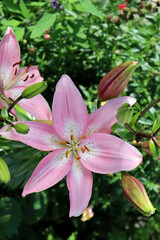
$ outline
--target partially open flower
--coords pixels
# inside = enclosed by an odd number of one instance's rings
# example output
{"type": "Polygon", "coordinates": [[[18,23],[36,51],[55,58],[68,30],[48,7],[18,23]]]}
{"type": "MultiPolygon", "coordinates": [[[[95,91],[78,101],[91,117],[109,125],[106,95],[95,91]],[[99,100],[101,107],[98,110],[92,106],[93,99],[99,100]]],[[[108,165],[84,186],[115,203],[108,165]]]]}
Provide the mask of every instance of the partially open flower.
{"type": "Polygon", "coordinates": [[[98,90],[98,97],[100,101],[106,101],[115,97],[119,96],[123,90],[124,90],[128,83],[136,68],[137,68],[138,62],[129,60],[125,62],[113,69],[102,78],[99,85],[98,90]]]}
{"type": "Polygon", "coordinates": [[[152,204],[143,185],[139,180],[128,174],[124,172],[123,171],[121,180],[122,184],[122,190],[124,195],[129,202],[140,212],[145,216],[149,217],[151,215],[155,213],[155,209],[152,204]]]}

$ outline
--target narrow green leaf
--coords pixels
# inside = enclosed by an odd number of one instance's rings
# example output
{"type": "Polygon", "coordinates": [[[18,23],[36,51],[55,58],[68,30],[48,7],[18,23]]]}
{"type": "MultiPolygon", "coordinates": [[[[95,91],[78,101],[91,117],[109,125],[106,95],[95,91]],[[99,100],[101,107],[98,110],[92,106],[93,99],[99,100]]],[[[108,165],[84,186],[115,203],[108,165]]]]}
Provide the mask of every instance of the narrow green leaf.
{"type": "Polygon", "coordinates": [[[160,129],[160,118],[158,117],[155,121],[151,131],[152,133],[152,134],[156,132],[158,129],[159,127],[160,129]]]}
{"type": "Polygon", "coordinates": [[[10,173],[7,165],[5,161],[0,157],[0,181],[4,183],[8,183],[10,180],[10,173]]]}
{"type": "Polygon", "coordinates": [[[98,11],[96,7],[92,4],[90,0],[85,0],[83,1],[79,4],[76,5],[76,9],[79,11],[87,13],[91,13],[91,14],[96,16],[100,18],[102,18],[102,15],[100,11],[98,11]]]}
{"type": "Polygon", "coordinates": [[[6,108],[4,107],[2,107],[1,112],[1,117],[7,119],[8,117],[8,112],[6,108]]]}
{"type": "Polygon", "coordinates": [[[153,158],[157,158],[157,152],[155,144],[152,139],[149,141],[149,147],[151,152],[153,156],[153,158]]]}
{"type": "Polygon", "coordinates": [[[57,14],[53,13],[55,14],[48,13],[44,13],[44,15],[42,17],[37,23],[33,29],[33,30],[31,34],[31,38],[35,38],[39,37],[44,33],[46,29],[50,28],[55,22],[56,20],[57,14]]]}
{"type": "Polygon", "coordinates": [[[16,13],[21,13],[19,9],[17,4],[14,3],[13,0],[2,0],[3,2],[6,6],[8,11],[10,11],[16,13]]]}
{"type": "Polygon", "coordinates": [[[30,19],[30,13],[23,0],[20,0],[20,7],[22,15],[27,19],[30,19]]]}

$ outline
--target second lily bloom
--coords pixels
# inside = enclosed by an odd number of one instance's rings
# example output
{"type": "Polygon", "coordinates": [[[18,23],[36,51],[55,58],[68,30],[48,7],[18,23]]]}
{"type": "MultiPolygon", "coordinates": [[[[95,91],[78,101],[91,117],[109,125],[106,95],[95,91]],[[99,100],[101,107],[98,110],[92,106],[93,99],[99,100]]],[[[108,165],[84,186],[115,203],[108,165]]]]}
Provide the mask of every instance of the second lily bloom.
{"type": "Polygon", "coordinates": [[[34,171],[24,188],[22,195],[25,196],[30,193],[42,191],[54,185],[66,176],[67,184],[70,194],[70,216],[78,216],[83,213],[87,206],[91,197],[93,180],[91,171],[92,172],[104,174],[127,170],[131,170],[137,167],[142,162],[142,155],[137,149],[126,142],[114,136],[110,135],[112,125],[117,122],[116,115],[118,108],[125,103],[134,104],[136,100],[130,97],[122,97],[109,101],[101,108],[89,115],[88,115],[86,106],[80,93],[68,75],[63,75],[57,84],[55,93],[53,99],[52,110],[53,126],[36,122],[24,122],[30,129],[29,133],[24,135],[19,134],[13,129],[7,132],[6,133],[7,125],[0,130],[0,134],[10,139],[20,141],[33,147],[43,151],[53,151],[43,158],[34,171]]]}
{"type": "MultiPolygon", "coordinates": [[[[4,98],[10,103],[10,99],[14,100],[18,98],[26,87],[32,84],[43,81],[43,78],[41,77],[37,66],[30,66],[20,69],[19,70],[19,66],[22,61],[20,61],[20,48],[18,42],[14,33],[12,29],[9,26],[3,38],[0,43],[0,95],[1,93],[0,100],[0,110],[2,107],[9,108],[4,98]]],[[[41,94],[38,95],[31,99],[23,99],[17,104],[25,110],[38,119],[51,120],[51,114],[50,109],[48,104],[41,94]]]]}

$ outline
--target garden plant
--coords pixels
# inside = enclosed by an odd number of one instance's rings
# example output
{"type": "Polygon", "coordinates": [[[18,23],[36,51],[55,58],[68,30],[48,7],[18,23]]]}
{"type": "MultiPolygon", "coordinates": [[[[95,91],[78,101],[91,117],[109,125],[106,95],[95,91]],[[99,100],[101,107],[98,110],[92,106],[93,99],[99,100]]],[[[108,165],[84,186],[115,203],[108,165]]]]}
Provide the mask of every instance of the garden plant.
{"type": "Polygon", "coordinates": [[[38,240],[83,240],[160,240],[160,97],[160,0],[128,0],[42,0],[38,1],[20,0],[1,0],[0,5],[0,159],[0,240],[38,240]]]}

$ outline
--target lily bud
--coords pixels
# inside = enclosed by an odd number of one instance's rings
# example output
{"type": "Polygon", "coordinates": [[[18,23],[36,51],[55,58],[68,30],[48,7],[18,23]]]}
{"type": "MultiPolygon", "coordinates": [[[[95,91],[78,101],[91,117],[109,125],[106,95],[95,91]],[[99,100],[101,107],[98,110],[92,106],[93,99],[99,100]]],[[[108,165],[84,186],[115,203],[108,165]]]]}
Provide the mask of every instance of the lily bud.
{"type": "Polygon", "coordinates": [[[105,101],[111,99],[120,95],[123,90],[124,90],[128,83],[136,68],[137,68],[138,62],[129,60],[125,62],[113,69],[102,78],[99,85],[98,90],[98,97],[100,101],[105,101]]]}
{"type": "Polygon", "coordinates": [[[85,222],[85,221],[89,220],[94,216],[93,207],[92,206],[88,206],[83,213],[81,219],[81,221],[85,222]]]}
{"type": "Polygon", "coordinates": [[[26,124],[22,123],[18,123],[14,125],[14,129],[15,129],[17,133],[23,134],[27,134],[28,133],[30,129],[29,128],[26,124]]]}
{"type": "Polygon", "coordinates": [[[141,213],[145,216],[148,217],[151,215],[155,213],[155,209],[152,204],[150,200],[142,183],[137,179],[130,175],[126,173],[122,173],[122,179],[121,177],[122,187],[123,193],[127,200],[141,213]]]}
{"type": "Polygon", "coordinates": [[[40,93],[42,93],[47,87],[47,83],[43,81],[41,82],[39,82],[31,85],[26,88],[25,89],[22,93],[21,96],[23,98],[28,99],[33,97],[39,94],[40,93]]]}
{"type": "Polygon", "coordinates": [[[7,165],[4,160],[0,157],[0,181],[4,183],[8,183],[10,180],[10,173],[7,165]]]}
{"type": "Polygon", "coordinates": [[[132,107],[130,107],[130,105],[126,103],[124,104],[119,108],[117,112],[116,117],[119,123],[126,124],[124,123],[129,123],[131,122],[134,111],[132,107]]]}

